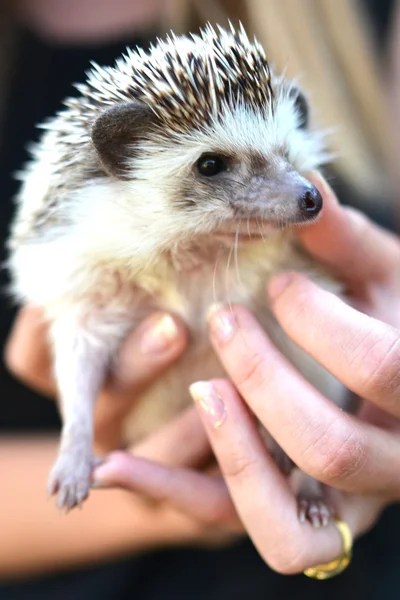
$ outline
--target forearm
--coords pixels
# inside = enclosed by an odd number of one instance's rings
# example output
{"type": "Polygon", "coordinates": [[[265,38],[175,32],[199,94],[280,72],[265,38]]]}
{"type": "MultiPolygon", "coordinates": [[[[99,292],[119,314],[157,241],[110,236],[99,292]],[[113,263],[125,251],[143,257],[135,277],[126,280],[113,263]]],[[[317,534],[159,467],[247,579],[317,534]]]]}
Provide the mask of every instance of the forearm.
{"type": "Polygon", "coordinates": [[[178,517],[173,515],[168,523],[158,518],[154,508],[146,510],[131,494],[114,490],[93,490],[82,510],[75,510],[67,515],[59,514],[52,501],[46,499],[46,480],[57,449],[56,438],[3,438],[0,442],[0,474],[3,492],[0,498],[0,524],[1,538],[0,561],[0,579],[44,573],[97,561],[129,552],[143,550],[173,542],[173,533],[176,537],[178,517]]]}

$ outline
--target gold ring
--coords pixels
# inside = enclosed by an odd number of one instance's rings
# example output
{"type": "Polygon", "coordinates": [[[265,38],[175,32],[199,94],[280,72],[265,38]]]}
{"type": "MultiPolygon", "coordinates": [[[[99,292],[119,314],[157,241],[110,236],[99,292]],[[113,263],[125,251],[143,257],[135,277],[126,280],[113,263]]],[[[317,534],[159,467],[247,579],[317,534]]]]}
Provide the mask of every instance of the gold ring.
{"type": "Polygon", "coordinates": [[[317,565],[309,568],[304,571],[304,575],[310,578],[321,580],[329,579],[343,572],[350,563],[352,555],[352,547],[353,543],[352,536],[349,526],[343,521],[335,519],[334,522],[340,534],[342,541],[342,553],[338,558],[327,563],[317,565]]]}

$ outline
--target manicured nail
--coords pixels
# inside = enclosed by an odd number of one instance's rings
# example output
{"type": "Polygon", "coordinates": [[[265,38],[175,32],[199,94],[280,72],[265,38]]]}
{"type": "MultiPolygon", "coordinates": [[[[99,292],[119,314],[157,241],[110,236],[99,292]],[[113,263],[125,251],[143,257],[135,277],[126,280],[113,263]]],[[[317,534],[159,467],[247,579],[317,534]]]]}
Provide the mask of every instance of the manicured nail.
{"type": "Polygon", "coordinates": [[[280,296],[283,292],[293,280],[295,276],[295,274],[291,272],[286,272],[273,276],[269,282],[267,288],[268,295],[271,300],[275,300],[279,296],[280,296]]]}
{"type": "Polygon", "coordinates": [[[193,399],[203,411],[213,428],[219,428],[225,420],[226,416],[226,408],[220,396],[216,392],[211,382],[196,382],[188,388],[193,399]]]}
{"type": "Polygon", "coordinates": [[[232,311],[221,305],[216,304],[216,305],[211,306],[207,314],[207,318],[211,334],[220,342],[230,341],[237,329],[237,322],[232,311]]]}
{"type": "Polygon", "coordinates": [[[163,316],[151,321],[143,332],[140,347],[141,351],[145,354],[153,354],[165,352],[168,349],[176,342],[179,336],[178,328],[173,318],[169,315],[165,315],[163,316]]]}

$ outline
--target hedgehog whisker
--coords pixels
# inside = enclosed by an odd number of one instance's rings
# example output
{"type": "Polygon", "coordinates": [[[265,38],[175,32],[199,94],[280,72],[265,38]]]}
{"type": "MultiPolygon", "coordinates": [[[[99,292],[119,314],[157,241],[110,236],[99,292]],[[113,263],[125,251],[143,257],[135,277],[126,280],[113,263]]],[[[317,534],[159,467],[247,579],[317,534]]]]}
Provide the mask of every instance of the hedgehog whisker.
{"type": "Polygon", "coordinates": [[[233,317],[233,310],[231,301],[230,297],[229,282],[229,272],[231,260],[234,248],[234,246],[231,246],[229,252],[227,260],[225,278],[225,282],[226,296],[229,308],[232,315],[233,317]]]}
{"type": "Polygon", "coordinates": [[[216,277],[218,264],[221,253],[219,252],[216,259],[213,272],[212,286],[213,292],[213,303],[216,305],[218,303],[216,289],[216,277]]]}
{"type": "Polygon", "coordinates": [[[241,224],[241,220],[240,220],[238,225],[237,225],[235,237],[234,249],[235,267],[237,280],[242,288],[244,289],[244,285],[241,279],[239,267],[238,255],[239,235],[240,228],[241,224]]]}
{"type": "MultiPolygon", "coordinates": [[[[262,225],[260,226],[258,219],[257,217],[256,220],[256,221],[259,232],[262,239],[265,244],[265,239],[262,228],[262,225]]],[[[262,219],[262,223],[263,225],[263,218],[260,219],[262,219]]]]}

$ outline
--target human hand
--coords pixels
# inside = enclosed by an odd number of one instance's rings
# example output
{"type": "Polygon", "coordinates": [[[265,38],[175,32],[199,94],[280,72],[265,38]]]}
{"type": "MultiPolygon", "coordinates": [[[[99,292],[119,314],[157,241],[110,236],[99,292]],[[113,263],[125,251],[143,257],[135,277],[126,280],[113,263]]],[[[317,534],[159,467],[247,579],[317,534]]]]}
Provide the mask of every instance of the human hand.
{"type": "Polygon", "coordinates": [[[94,488],[99,489],[121,488],[129,492],[129,500],[136,511],[140,511],[149,522],[160,522],[159,527],[155,527],[162,542],[171,545],[180,545],[188,541],[197,545],[218,545],[230,543],[245,533],[238,517],[227,488],[215,464],[205,430],[194,408],[190,408],[170,423],[127,451],[119,451],[109,454],[101,465],[94,470],[94,488]]]}
{"type": "MultiPolygon", "coordinates": [[[[266,451],[252,416],[253,411],[293,460],[306,472],[333,487],[331,495],[339,516],[347,522],[355,536],[364,532],[375,522],[385,504],[398,497],[399,485],[393,478],[399,459],[398,421],[386,404],[391,396],[390,383],[396,375],[398,357],[395,342],[400,336],[399,332],[381,321],[394,325],[398,323],[396,300],[400,295],[400,288],[396,266],[400,257],[400,244],[396,238],[373,225],[363,216],[339,206],[331,190],[319,179],[314,181],[324,195],[325,207],[320,222],[298,233],[309,252],[328,265],[345,282],[354,306],[376,317],[371,319],[320,289],[303,277],[292,274],[287,281],[288,287],[277,293],[282,278],[276,278],[270,289],[273,308],[279,321],[289,335],[354,391],[368,398],[358,418],[346,415],[304,381],[271,344],[250,314],[244,308],[236,307],[222,316],[214,314],[210,322],[213,343],[236,387],[226,381],[207,382],[192,388],[225,481],[244,526],[265,559],[277,571],[293,573],[340,555],[341,541],[333,525],[317,532],[307,523],[299,524],[293,492],[266,451]],[[216,335],[220,323],[225,323],[232,335],[219,342],[216,335]],[[386,345],[394,347],[387,363],[386,345]]],[[[134,457],[114,455],[98,476],[109,484],[126,487],[156,498],[164,493],[163,480],[179,491],[175,500],[187,514],[216,517],[203,499],[224,491],[222,478],[204,481],[204,475],[183,470],[163,469],[147,464],[142,466],[146,473],[144,478],[134,457]]],[[[221,500],[223,508],[218,525],[233,530],[238,520],[225,501],[221,500]]]]}
{"type": "MultiPolygon", "coordinates": [[[[112,454],[99,470],[98,487],[112,487],[106,471],[115,466],[114,478],[122,477],[120,488],[124,484],[130,491],[124,499],[135,524],[140,521],[142,529],[140,547],[194,543],[198,545],[218,545],[231,542],[243,531],[226,487],[216,473],[208,440],[196,411],[192,408],[161,429],[131,448],[132,453],[118,452],[112,454]],[[125,481],[127,463],[133,472],[129,481],[125,481]]],[[[155,314],[148,318],[132,333],[124,344],[114,370],[99,398],[96,415],[96,439],[102,453],[121,446],[120,426],[127,411],[131,409],[136,396],[179,356],[186,346],[187,332],[180,322],[168,316],[166,321],[161,320],[162,315],[155,314]],[[154,350],[154,342],[164,340],[165,347],[154,350]],[[150,341],[154,351],[150,352],[150,341]]],[[[25,383],[50,397],[56,396],[56,387],[51,374],[51,360],[47,339],[47,329],[40,310],[30,307],[21,311],[16,321],[6,349],[6,362],[11,371],[25,383]]],[[[97,492],[93,491],[89,498],[87,510],[91,510],[97,492]]]]}
{"type": "MultiPolygon", "coordinates": [[[[127,339],[121,349],[115,368],[110,375],[99,397],[95,407],[95,441],[99,454],[122,447],[122,425],[124,418],[144,389],[148,386],[181,355],[187,345],[187,332],[181,322],[167,314],[155,313],[142,322],[127,339]]],[[[40,393],[52,398],[56,397],[57,391],[52,372],[52,361],[48,342],[47,327],[40,309],[28,305],[19,312],[5,349],[5,361],[10,371],[20,380],[40,393]]]]}
{"type": "Polygon", "coordinates": [[[346,414],[315,390],[276,349],[250,313],[242,307],[222,308],[212,313],[209,322],[213,345],[232,381],[219,380],[194,384],[192,391],[222,473],[244,526],[263,557],[273,568],[284,573],[295,573],[341,555],[340,538],[333,524],[324,529],[314,530],[309,523],[300,523],[297,517],[296,503],[287,481],[280,473],[260,438],[253,416],[257,417],[292,460],[306,473],[330,486],[331,499],[339,518],[347,522],[354,536],[360,535],[374,523],[385,505],[400,498],[400,438],[399,433],[400,397],[400,319],[400,283],[398,266],[400,262],[400,242],[392,235],[381,230],[355,211],[340,207],[328,186],[319,178],[314,181],[324,196],[324,210],[319,222],[299,233],[300,239],[309,252],[326,264],[343,280],[356,308],[347,305],[335,296],[323,290],[300,274],[288,273],[277,276],[270,283],[268,291],[273,311],[281,326],[290,337],[356,394],[365,399],[361,413],[356,417],[346,414]]]}
{"type": "MultiPolygon", "coordinates": [[[[270,344],[251,317],[243,309],[237,308],[244,321],[236,320],[240,327],[246,326],[239,337],[243,342],[243,334],[255,336],[266,355],[256,353],[244,358],[232,340],[225,348],[215,345],[235,384],[241,371],[234,365],[237,358],[242,371],[247,359],[260,358],[260,373],[267,362],[286,371],[283,380],[271,379],[269,393],[263,394],[264,408],[271,410],[265,400],[266,395],[284,400],[285,392],[276,384],[284,382],[286,389],[298,384],[308,393],[299,395],[308,402],[295,402],[290,394],[285,403],[277,402],[278,408],[289,405],[289,412],[285,415],[282,410],[265,416],[264,423],[282,446],[301,468],[321,480],[348,492],[337,494],[335,504],[341,517],[347,521],[355,535],[362,533],[373,523],[386,503],[396,497],[392,471],[397,465],[398,443],[395,435],[398,422],[374,404],[367,404],[360,421],[341,413],[300,378],[270,344]],[[290,444],[288,419],[293,427],[304,424],[304,444],[290,444]],[[313,435],[318,437],[312,453],[307,453],[313,435]],[[302,417],[297,421],[289,417],[298,414],[302,417]],[[321,424],[315,417],[321,411],[321,424]],[[283,434],[289,439],[282,443],[283,434]],[[276,431],[270,424],[272,418],[276,431]],[[227,361],[228,346],[231,350],[227,361]]],[[[215,382],[216,389],[223,398],[230,425],[214,429],[205,424],[242,521],[267,562],[278,571],[290,573],[299,571],[311,565],[331,558],[340,553],[340,540],[332,527],[316,532],[307,524],[299,525],[296,516],[295,502],[286,483],[268,456],[243,401],[228,382],[215,382]],[[230,471],[226,462],[232,449],[243,463],[237,470],[230,471]],[[241,474],[257,485],[249,488],[241,483],[241,474]],[[254,478],[251,469],[253,462],[258,469],[254,478]],[[248,513],[260,518],[248,522],[248,513]],[[224,430],[230,439],[224,439],[219,432],[224,430]],[[224,457],[223,448],[229,451],[224,457]]],[[[395,303],[398,285],[393,267],[398,260],[399,247],[396,239],[373,226],[357,215],[338,207],[329,188],[322,190],[325,200],[324,215],[318,224],[301,233],[302,240],[308,250],[341,274],[359,307],[378,317],[395,321],[396,313],[389,310],[395,303]],[[354,249],[356,271],[345,250],[354,249]],[[368,252],[367,238],[377,253],[368,252]],[[324,240],[324,246],[318,243],[319,238],[324,240]]],[[[221,479],[203,480],[204,474],[181,469],[178,474],[167,465],[161,468],[150,461],[143,461],[138,470],[138,459],[125,454],[113,454],[95,478],[104,485],[119,485],[157,499],[173,498],[171,503],[179,506],[180,513],[195,514],[194,521],[218,523],[229,532],[241,530],[221,479]],[[217,499],[215,511],[206,501],[202,489],[207,490],[210,498],[217,499]],[[196,498],[202,498],[200,504],[195,503],[196,498]]],[[[324,295],[315,297],[308,314],[308,320],[301,323],[308,331],[305,337],[303,329],[291,332],[279,312],[279,301],[274,306],[278,318],[290,336],[312,354],[314,347],[308,347],[308,341],[320,342],[321,315],[329,323],[333,320],[328,308],[320,312],[327,297],[343,310],[344,325],[356,315],[365,320],[355,322],[360,328],[358,344],[341,349],[346,357],[366,343],[374,345],[374,338],[361,335],[364,326],[378,325],[378,334],[396,333],[382,324],[361,315],[297,276],[297,282],[302,281],[312,292],[324,295]]],[[[300,298],[296,296],[296,275],[291,284],[294,310],[300,298]]],[[[317,356],[322,361],[326,346],[317,356]]],[[[333,339],[325,337],[327,348],[333,339]]],[[[252,409],[252,398],[245,398],[252,409]]],[[[379,360],[380,352],[373,355],[379,360]]],[[[258,366],[254,373],[257,380],[258,366]]]]}

